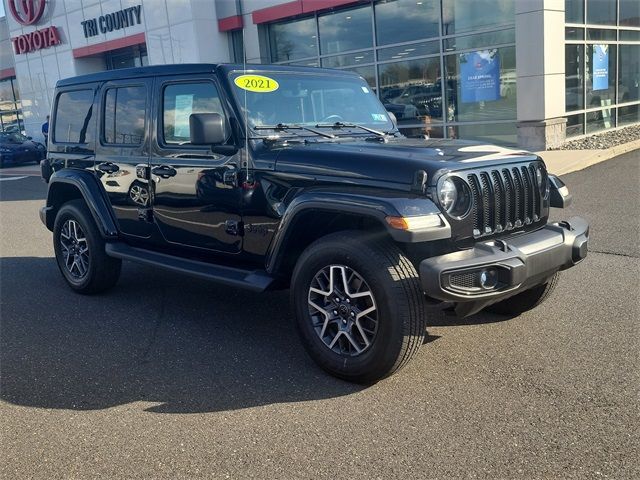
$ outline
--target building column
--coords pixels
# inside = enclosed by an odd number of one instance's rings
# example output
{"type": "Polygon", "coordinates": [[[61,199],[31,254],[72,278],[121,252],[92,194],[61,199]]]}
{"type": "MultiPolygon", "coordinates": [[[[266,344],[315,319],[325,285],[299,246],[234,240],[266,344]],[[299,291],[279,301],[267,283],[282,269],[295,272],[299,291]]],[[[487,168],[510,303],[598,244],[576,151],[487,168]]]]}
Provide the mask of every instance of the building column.
{"type": "Polygon", "coordinates": [[[565,100],[565,44],[564,31],[565,19],[564,0],[517,0],[516,5],[516,30],[517,114],[518,145],[524,148],[535,151],[544,150],[559,146],[565,141],[566,135],[565,100]]]}

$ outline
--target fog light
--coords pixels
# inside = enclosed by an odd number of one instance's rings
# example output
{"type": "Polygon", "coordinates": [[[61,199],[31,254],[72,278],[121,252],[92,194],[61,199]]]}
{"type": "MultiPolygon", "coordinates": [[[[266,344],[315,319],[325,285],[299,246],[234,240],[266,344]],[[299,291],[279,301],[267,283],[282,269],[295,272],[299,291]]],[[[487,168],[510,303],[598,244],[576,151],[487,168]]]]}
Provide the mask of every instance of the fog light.
{"type": "Polygon", "coordinates": [[[495,288],[498,282],[498,275],[496,269],[485,269],[480,272],[480,284],[483,289],[491,289],[495,288]]]}

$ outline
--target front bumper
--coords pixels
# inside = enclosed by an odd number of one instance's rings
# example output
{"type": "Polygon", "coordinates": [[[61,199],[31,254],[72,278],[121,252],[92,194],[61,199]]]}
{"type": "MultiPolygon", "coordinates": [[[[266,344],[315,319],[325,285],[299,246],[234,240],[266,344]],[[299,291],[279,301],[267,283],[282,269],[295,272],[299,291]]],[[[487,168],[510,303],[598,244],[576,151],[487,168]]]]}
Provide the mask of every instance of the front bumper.
{"type": "Polygon", "coordinates": [[[550,224],[537,231],[515,236],[506,240],[494,240],[476,244],[472,249],[456,252],[423,260],[419,267],[421,284],[428,297],[447,302],[455,302],[457,313],[464,316],[472,314],[491,304],[543,283],[558,271],[572,267],[586,257],[589,232],[589,224],[581,217],[572,217],[567,221],[550,224]]]}

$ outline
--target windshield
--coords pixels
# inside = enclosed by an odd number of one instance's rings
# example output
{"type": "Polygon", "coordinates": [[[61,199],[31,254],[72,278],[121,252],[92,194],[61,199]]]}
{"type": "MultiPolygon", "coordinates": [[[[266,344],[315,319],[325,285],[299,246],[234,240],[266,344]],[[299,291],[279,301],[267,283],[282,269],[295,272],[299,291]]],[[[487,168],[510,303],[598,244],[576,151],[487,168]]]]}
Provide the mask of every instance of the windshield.
{"type": "Polygon", "coordinates": [[[337,75],[293,72],[259,72],[248,74],[236,71],[230,74],[234,95],[243,112],[248,112],[248,122],[250,127],[281,124],[310,126],[340,123],[362,125],[376,130],[387,131],[393,130],[393,125],[386,111],[374,93],[362,78],[337,75]]]}
{"type": "Polygon", "coordinates": [[[28,139],[24,136],[18,133],[11,133],[3,132],[1,133],[0,134],[0,143],[21,143],[27,140],[28,139]]]}

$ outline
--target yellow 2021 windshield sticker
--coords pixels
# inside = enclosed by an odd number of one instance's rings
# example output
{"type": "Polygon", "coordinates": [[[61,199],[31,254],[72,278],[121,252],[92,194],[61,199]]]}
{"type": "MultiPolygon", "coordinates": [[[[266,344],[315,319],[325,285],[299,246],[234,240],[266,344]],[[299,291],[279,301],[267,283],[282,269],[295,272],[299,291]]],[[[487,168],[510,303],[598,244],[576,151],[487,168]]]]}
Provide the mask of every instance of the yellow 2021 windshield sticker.
{"type": "Polygon", "coordinates": [[[242,75],[235,78],[234,83],[240,88],[248,91],[260,93],[265,93],[272,92],[278,89],[279,85],[277,81],[268,77],[260,75],[242,75]]]}

